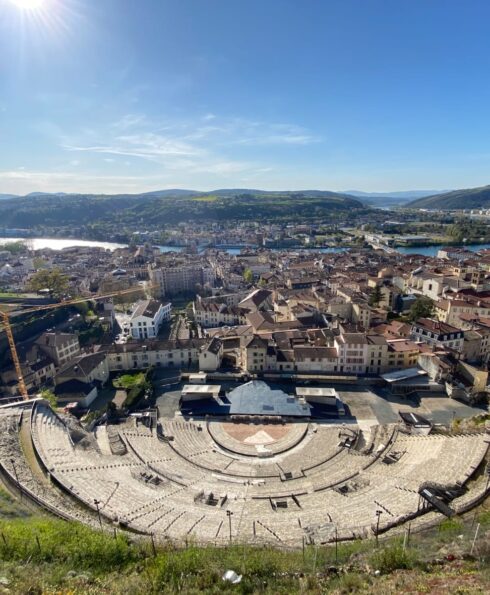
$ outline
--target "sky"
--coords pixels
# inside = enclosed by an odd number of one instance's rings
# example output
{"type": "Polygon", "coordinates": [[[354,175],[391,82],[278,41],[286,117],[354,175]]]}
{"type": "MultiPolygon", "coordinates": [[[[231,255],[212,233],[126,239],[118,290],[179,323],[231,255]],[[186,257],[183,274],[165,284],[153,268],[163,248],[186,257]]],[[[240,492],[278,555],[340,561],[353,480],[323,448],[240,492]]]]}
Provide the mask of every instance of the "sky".
{"type": "Polygon", "coordinates": [[[0,193],[24,194],[35,191],[99,193],[134,193],[170,188],[209,190],[219,188],[304,189],[383,191],[460,188],[490,185],[490,4],[487,0],[171,0],[0,0],[0,193]]]}

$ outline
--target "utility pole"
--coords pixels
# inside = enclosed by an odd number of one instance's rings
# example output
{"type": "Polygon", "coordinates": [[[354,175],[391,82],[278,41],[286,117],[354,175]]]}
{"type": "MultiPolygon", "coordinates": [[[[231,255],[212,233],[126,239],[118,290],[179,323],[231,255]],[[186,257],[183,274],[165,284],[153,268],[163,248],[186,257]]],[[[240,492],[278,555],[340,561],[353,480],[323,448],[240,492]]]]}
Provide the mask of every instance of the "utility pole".
{"type": "Polygon", "coordinates": [[[377,521],[376,528],[376,547],[378,547],[379,543],[379,531],[380,517],[383,511],[378,509],[379,510],[376,510],[377,521]]]}
{"type": "Polygon", "coordinates": [[[96,507],[97,511],[100,528],[101,530],[102,528],[102,523],[100,511],[100,506],[99,508],[100,501],[96,499],[94,499],[94,503],[96,507]]]}
{"type": "Polygon", "coordinates": [[[229,510],[227,510],[226,513],[228,517],[229,523],[229,541],[231,545],[232,539],[232,529],[231,518],[233,514],[234,513],[229,510]]]}

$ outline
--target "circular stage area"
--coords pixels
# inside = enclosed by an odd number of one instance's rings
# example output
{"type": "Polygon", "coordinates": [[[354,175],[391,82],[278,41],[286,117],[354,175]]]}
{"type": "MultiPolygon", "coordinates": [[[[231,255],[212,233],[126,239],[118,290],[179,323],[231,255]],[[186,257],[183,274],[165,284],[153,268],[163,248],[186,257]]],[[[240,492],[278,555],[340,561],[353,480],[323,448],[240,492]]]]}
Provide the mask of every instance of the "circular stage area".
{"type": "Polygon", "coordinates": [[[212,421],[207,424],[209,432],[214,441],[223,449],[231,452],[247,456],[268,457],[289,450],[301,442],[308,431],[308,424],[301,423],[297,424],[253,424],[212,421]]]}

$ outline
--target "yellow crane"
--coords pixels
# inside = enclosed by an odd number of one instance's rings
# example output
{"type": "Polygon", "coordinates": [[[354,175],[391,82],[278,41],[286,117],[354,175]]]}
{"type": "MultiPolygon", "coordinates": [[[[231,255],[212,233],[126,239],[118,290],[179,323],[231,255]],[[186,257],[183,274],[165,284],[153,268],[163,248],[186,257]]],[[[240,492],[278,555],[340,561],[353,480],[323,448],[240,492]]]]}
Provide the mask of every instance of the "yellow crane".
{"type": "MultiPolygon", "coordinates": [[[[156,285],[152,285],[147,287],[135,287],[108,294],[91,296],[84,298],[77,298],[63,301],[58,303],[41,306],[26,308],[19,312],[11,313],[4,311],[0,311],[0,317],[4,327],[7,337],[11,355],[16,373],[20,395],[26,400],[29,399],[27,388],[23,377],[21,364],[18,355],[11,324],[9,319],[14,316],[33,312],[50,310],[92,301],[112,298],[148,289],[152,289],[156,285]]],[[[19,306],[19,304],[5,304],[8,306],[19,306]]]]}

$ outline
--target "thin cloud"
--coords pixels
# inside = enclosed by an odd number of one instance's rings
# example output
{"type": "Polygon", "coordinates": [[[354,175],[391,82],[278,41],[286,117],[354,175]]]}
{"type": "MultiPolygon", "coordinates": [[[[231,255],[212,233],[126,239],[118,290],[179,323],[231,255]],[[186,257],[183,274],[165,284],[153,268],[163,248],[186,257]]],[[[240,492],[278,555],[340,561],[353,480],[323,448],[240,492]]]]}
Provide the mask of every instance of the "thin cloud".
{"type": "Polygon", "coordinates": [[[59,138],[62,147],[65,151],[107,156],[102,160],[108,164],[116,162],[116,157],[134,158],[152,164],[159,176],[174,176],[184,172],[187,180],[196,175],[199,179],[214,177],[222,178],[221,183],[232,183],[239,176],[245,178],[257,178],[272,171],[271,163],[259,161],[253,153],[253,147],[272,145],[289,146],[304,146],[321,140],[306,129],[296,125],[280,123],[269,123],[257,120],[234,117],[221,117],[211,112],[194,119],[161,120],[153,121],[145,115],[128,113],[105,127],[101,126],[95,136],[92,129],[82,132],[77,136],[59,138]],[[245,148],[250,151],[251,159],[244,155],[245,148]]]}

